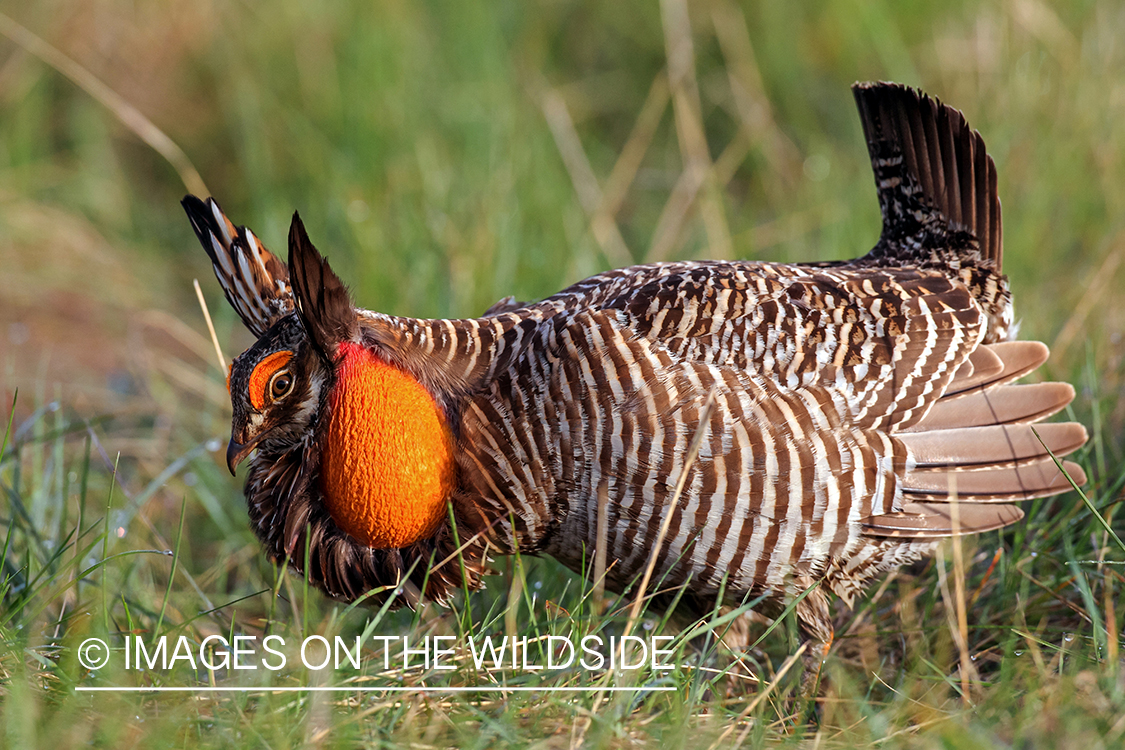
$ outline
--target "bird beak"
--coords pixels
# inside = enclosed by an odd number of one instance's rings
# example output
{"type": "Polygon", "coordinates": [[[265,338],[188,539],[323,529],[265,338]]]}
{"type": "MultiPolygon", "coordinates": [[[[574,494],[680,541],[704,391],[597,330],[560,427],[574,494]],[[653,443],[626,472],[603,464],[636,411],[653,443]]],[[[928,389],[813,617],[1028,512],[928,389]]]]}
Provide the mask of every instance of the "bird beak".
{"type": "Polygon", "coordinates": [[[227,466],[234,477],[236,468],[249,454],[254,448],[258,441],[253,440],[246,444],[236,442],[233,437],[228,444],[226,456],[227,460],[227,466]]]}

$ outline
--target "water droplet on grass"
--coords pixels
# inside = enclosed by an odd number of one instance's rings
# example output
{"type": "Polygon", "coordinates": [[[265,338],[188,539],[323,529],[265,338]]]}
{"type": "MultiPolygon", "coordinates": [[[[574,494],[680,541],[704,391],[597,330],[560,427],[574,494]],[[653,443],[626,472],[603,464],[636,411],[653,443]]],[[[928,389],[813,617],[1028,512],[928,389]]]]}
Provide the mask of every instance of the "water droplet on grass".
{"type": "Polygon", "coordinates": [[[803,170],[806,176],[811,180],[815,182],[821,182],[829,176],[831,164],[828,158],[822,154],[813,154],[806,159],[803,165],[803,170]]]}
{"type": "Polygon", "coordinates": [[[355,223],[363,222],[369,215],[369,208],[366,202],[359,199],[355,199],[348,204],[347,211],[348,218],[355,223]]]}

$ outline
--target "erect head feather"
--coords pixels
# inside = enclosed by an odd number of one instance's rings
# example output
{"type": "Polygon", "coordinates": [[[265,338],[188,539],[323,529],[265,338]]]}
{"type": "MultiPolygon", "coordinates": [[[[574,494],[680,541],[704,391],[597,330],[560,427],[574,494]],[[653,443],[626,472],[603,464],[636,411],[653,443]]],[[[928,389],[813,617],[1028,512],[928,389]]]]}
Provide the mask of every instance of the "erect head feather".
{"type": "Polygon", "coordinates": [[[213,198],[202,200],[189,194],[183,199],[182,204],[201,244],[211,260],[214,271],[228,300],[250,331],[259,338],[275,323],[291,313],[294,306],[293,296],[289,286],[289,275],[287,266],[268,250],[247,227],[234,225],[226,216],[213,198]]]}
{"type": "Polygon", "coordinates": [[[313,246],[299,217],[295,211],[289,234],[289,269],[300,319],[314,346],[326,361],[332,361],[339,343],[354,339],[357,325],[355,311],[346,287],[330,267],[327,260],[313,246]]]}

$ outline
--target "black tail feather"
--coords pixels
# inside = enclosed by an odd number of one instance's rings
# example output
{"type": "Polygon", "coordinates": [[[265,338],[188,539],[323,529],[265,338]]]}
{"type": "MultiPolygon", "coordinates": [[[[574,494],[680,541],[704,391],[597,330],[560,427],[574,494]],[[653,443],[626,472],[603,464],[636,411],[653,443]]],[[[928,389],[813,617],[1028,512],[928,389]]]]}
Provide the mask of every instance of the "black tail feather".
{"type": "Polygon", "coordinates": [[[853,89],[875,173],[884,223],[882,239],[873,254],[907,259],[928,256],[934,248],[980,252],[975,260],[991,262],[992,270],[1000,274],[1002,261],[1002,233],[1000,203],[998,199],[996,169],[979,133],[969,127],[962,113],[908,86],[882,82],[854,84],[853,89]],[[978,247],[957,241],[956,233],[969,233],[978,247]]]}

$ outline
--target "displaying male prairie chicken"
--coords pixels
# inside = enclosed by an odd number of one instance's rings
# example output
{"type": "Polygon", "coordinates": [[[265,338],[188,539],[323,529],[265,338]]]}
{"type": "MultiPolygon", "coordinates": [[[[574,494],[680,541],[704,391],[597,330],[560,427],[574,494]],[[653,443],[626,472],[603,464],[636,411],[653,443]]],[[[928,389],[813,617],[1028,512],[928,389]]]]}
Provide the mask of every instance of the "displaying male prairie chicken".
{"type": "MultiPolygon", "coordinates": [[[[931,552],[940,538],[1001,528],[1023,517],[1015,501],[1058,494],[1070,486],[1052,459],[1080,448],[1087,432],[1077,423],[1037,424],[1071,402],[1075,390],[1065,383],[1009,384],[1046,361],[1046,345],[1010,340],[1013,314],[1007,280],[1001,273],[1001,219],[994,163],[960,113],[908,87],[878,83],[853,87],[876,179],[884,229],[874,249],[855,261],[793,265],[737,261],[680,262],[637,266],[598,274],[535,304],[503,301],[477,319],[419,320],[360,310],[294,215],[286,264],[267,251],[251,231],[231,224],[214,201],[188,196],[183,203],[228,299],[258,341],[234,361],[229,378],[234,420],[227,458],[231,471],[255,449],[245,489],[252,525],[274,561],[286,560],[331,596],[347,601],[388,585],[411,604],[479,586],[489,555],[515,552],[550,555],[576,571],[588,570],[598,539],[598,494],[606,493],[606,587],[621,592],[640,578],[664,517],[673,516],[653,578],[666,593],[684,589],[682,604],[709,612],[721,590],[728,604],[764,596],[770,614],[815,585],[794,609],[818,663],[831,641],[830,593],[849,603],[877,576],[931,552]],[[696,461],[686,457],[698,430],[702,440],[696,461]],[[675,485],[686,470],[685,490],[673,506],[675,485]]],[[[1077,464],[1063,463],[1076,483],[1086,481],[1077,464]]]]}

